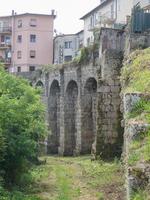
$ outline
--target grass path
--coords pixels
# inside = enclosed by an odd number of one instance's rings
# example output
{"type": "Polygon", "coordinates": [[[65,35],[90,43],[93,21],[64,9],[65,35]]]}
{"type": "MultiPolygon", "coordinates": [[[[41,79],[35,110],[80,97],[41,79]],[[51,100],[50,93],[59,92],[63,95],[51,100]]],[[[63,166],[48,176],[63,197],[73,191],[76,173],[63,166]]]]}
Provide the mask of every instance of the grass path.
{"type": "Polygon", "coordinates": [[[120,164],[116,162],[110,163],[101,163],[97,161],[93,162],[90,161],[90,157],[86,156],[81,157],[70,158],[66,157],[65,158],[53,157],[46,157],[47,162],[43,165],[36,167],[32,172],[32,174],[35,178],[36,183],[33,187],[34,189],[32,192],[37,195],[40,199],[45,200],[116,200],[123,200],[123,185],[124,181],[120,164]]]}

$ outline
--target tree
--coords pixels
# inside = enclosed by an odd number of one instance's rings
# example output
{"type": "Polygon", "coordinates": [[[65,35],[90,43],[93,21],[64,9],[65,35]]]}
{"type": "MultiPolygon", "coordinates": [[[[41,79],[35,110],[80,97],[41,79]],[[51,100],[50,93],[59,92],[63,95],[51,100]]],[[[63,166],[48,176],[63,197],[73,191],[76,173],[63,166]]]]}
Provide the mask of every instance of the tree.
{"type": "Polygon", "coordinates": [[[43,140],[46,135],[45,115],[44,108],[41,102],[40,98],[40,94],[38,90],[31,87],[27,81],[9,74],[2,69],[0,69],[0,174],[4,179],[6,183],[12,184],[16,183],[20,176],[24,171],[28,170],[30,164],[32,160],[38,156],[38,144],[40,140],[43,140]]]}

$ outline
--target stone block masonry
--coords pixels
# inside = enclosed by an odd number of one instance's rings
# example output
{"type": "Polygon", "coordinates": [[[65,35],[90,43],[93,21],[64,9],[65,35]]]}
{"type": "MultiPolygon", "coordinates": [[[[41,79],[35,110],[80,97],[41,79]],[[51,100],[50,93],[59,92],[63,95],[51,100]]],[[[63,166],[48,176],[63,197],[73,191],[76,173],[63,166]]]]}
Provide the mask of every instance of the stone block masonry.
{"type": "Polygon", "coordinates": [[[49,135],[48,139],[47,152],[50,153],[68,156],[75,155],[93,153],[104,158],[108,158],[120,155],[121,154],[122,146],[123,132],[121,126],[120,99],[119,92],[120,94],[120,83],[119,78],[122,59],[122,55],[114,50],[106,50],[100,60],[102,66],[93,66],[89,65],[85,66],[67,66],[62,69],[56,69],[48,74],[43,74],[42,78],[45,85],[46,94],[47,94],[48,115],[47,119],[49,127],[49,135]]]}
{"type": "MultiPolygon", "coordinates": [[[[49,135],[47,143],[47,152],[50,153],[68,156],[93,153],[94,157],[99,156],[103,158],[108,158],[117,156],[121,154],[123,139],[123,131],[121,127],[120,98],[119,94],[120,92],[120,82],[119,78],[122,65],[122,60],[121,47],[117,50],[118,47],[116,43],[110,46],[114,33],[116,40],[118,36],[121,43],[121,35],[124,39],[123,33],[115,31],[109,30],[102,30],[109,36],[111,33],[111,40],[104,51],[103,49],[100,59],[100,66],[94,66],[90,65],[82,66],[75,66],[72,64],[68,64],[61,68],[57,68],[47,73],[41,73],[33,82],[32,80],[34,86],[39,80],[43,82],[45,94],[45,98],[47,101],[47,121],[49,129],[49,135]]],[[[103,40],[101,44],[104,48],[103,40]]]]}
{"type": "Polygon", "coordinates": [[[121,122],[122,116],[120,112],[120,106],[121,102],[119,92],[120,94],[120,80],[119,80],[121,65],[122,67],[122,54],[117,52],[116,50],[106,50],[103,54],[101,58],[101,74],[99,73],[98,81],[97,100],[97,123],[96,146],[96,155],[98,155],[103,158],[111,158],[120,155],[122,151],[123,135],[123,130],[121,127],[121,122]]]}

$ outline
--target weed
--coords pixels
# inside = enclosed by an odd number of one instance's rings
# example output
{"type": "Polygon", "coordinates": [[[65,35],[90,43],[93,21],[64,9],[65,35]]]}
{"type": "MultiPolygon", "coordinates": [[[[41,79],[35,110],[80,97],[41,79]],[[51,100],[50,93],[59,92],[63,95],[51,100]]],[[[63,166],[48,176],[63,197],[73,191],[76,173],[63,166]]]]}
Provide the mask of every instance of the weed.
{"type": "Polygon", "coordinates": [[[104,194],[102,192],[98,192],[100,193],[97,193],[98,200],[104,200],[104,194]]]}

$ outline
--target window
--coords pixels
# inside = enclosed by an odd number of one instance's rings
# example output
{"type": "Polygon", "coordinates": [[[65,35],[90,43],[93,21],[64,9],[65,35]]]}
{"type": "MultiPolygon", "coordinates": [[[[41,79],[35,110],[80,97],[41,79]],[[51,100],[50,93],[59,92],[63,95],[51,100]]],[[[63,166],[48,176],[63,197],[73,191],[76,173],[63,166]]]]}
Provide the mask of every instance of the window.
{"type": "Polygon", "coordinates": [[[94,24],[95,26],[98,22],[98,13],[97,11],[94,15],[94,24]]]}
{"type": "Polygon", "coordinates": [[[93,28],[94,26],[94,18],[93,14],[90,18],[90,28],[93,28]]]}
{"type": "Polygon", "coordinates": [[[9,27],[9,22],[8,21],[4,21],[3,24],[4,27],[7,28],[9,27]]]}
{"type": "Polygon", "coordinates": [[[22,35],[18,35],[17,40],[18,43],[21,43],[22,41],[22,35]]]}
{"type": "Polygon", "coordinates": [[[11,44],[11,37],[10,36],[6,36],[5,39],[5,43],[7,44],[11,44]]]}
{"type": "Polygon", "coordinates": [[[17,67],[17,72],[21,72],[21,67],[19,67],[21,66],[17,67]]]}
{"type": "Polygon", "coordinates": [[[21,51],[18,51],[17,54],[17,58],[20,59],[21,59],[22,55],[21,56],[21,51]]]}
{"type": "Polygon", "coordinates": [[[6,57],[9,59],[11,59],[11,51],[9,49],[6,53],[6,57]]]}
{"type": "Polygon", "coordinates": [[[36,51],[35,50],[31,50],[30,53],[30,58],[35,58],[36,56],[36,51]]]}
{"type": "Polygon", "coordinates": [[[29,71],[35,71],[35,66],[29,66],[29,71]]]}
{"type": "Polygon", "coordinates": [[[22,20],[18,20],[18,28],[21,28],[22,26],[22,20]]]}
{"type": "Polygon", "coordinates": [[[37,20],[35,19],[30,19],[30,26],[32,27],[36,27],[37,25],[37,20]]]}
{"type": "Polygon", "coordinates": [[[32,34],[30,36],[30,41],[31,43],[35,43],[36,41],[36,35],[32,34]]]}
{"type": "Polygon", "coordinates": [[[68,41],[64,43],[65,49],[69,49],[72,48],[72,41],[68,41]]]}
{"type": "Polygon", "coordinates": [[[87,45],[91,44],[90,43],[90,37],[88,37],[87,40],[87,45]]]}
{"type": "Polygon", "coordinates": [[[1,35],[1,43],[4,43],[5,39],[4,35],[1,35]]]}
{"type": "Polygon", "coordinates": [[[72,61],[72,56],[70,55],[71,56],[66,56],[64,57],[64,61],[67,62],[72,61]]]}

